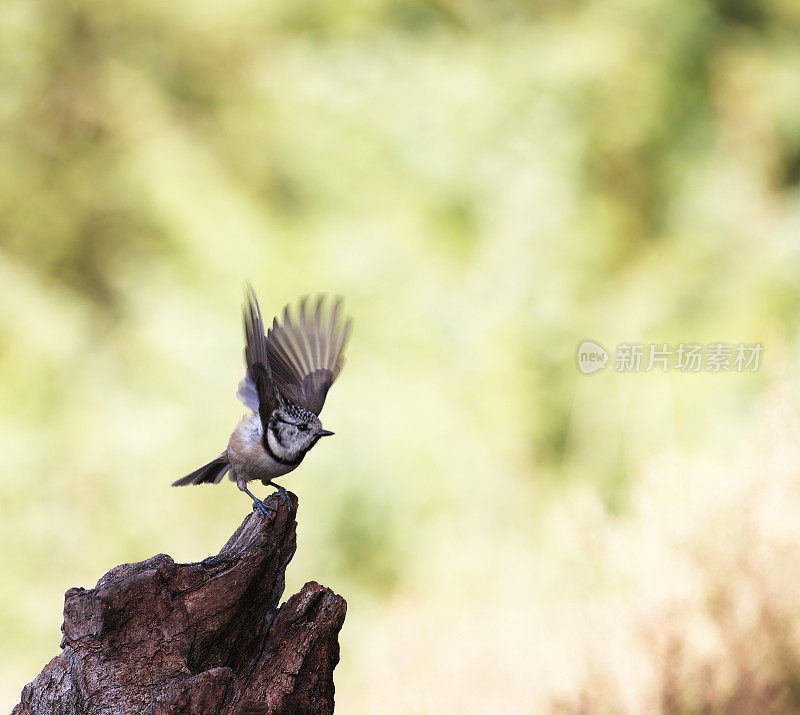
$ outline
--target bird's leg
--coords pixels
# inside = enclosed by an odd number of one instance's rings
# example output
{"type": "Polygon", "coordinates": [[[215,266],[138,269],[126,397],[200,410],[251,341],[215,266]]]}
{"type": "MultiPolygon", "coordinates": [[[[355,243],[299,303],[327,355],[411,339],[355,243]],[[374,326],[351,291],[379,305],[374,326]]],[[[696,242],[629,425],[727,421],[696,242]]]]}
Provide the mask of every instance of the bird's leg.
{"type": "Polygon", "coordinates": [[[238,488],[248,495],[253,501],[253,509],[258,511],[262,517],[274,515],[274,508],[266,504],[257,498],[247,489],[245,481],[238,477],[236,481],[238,488]]]}
{"type": "Polygon", "coordinates": [[[275,487],[278,491],[282,499],[291,511],[292,503],[287,491],[284,487],[271,481],[272,480],[268,480],[264,482],[266,486],[271,486],[275,487]]]}

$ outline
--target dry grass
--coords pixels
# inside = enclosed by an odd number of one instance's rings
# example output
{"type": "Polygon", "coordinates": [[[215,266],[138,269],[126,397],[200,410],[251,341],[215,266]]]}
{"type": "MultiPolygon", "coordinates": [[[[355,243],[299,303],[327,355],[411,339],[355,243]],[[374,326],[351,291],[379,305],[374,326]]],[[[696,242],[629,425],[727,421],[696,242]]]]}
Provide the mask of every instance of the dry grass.
{"type": "Polygon", "coordinates": [[[785,393],[776,391],[757,414],[749,459],[733,465],[691,457],[652,465],[634,489],[629,511],[623,516],[610,517],[592,492],[583,487],[550,513],[542,529],[551,537],[526,570],[514,557],[506,567],[498,557],[498,572],[477,577],[474,588],[431,604],[431,594],[398,598],[381,612],[360,644],[364,662],[355,654],[359,683],[345,682],[341,691],[347,711],[380,712],[733,713],[795,713],[800,707],[800,634],[797,626],[800,607],[800,457],[795,409],[785,393]]]}

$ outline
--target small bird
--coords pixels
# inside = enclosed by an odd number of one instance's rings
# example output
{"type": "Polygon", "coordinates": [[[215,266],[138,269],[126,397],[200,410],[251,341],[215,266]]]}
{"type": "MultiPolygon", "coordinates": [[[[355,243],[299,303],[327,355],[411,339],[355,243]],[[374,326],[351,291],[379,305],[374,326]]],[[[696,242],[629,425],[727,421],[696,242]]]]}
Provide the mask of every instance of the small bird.
{"type": "Polygon", "coordinates": [[[289,304],[284,308],[282,325],[276,317],[266,335],[258,301],[252,287],[247,286],[244,309],[246,374],[238,386],[237,397],[253,412],[243,417],[231,435],[226,451],[201,468],[174,482],[172,486],[219,483],[227,472],[239,488],[253,500],[253,508],[264,517],[273,509],[248,491],[247,482],[254,480],[276,487],[284,501],[291,505],[286,489],[272,480],[293,471],[321,437],[334,434],[323,428],[319,418],[328,391],[344,365],[343,351],[350,333],[351,319],[341,317],[341,298],[336,298],[329,309],[325,296],[319,296],[312,310],[307,308],[308,298],[300,299],[297,316],[293,319],[289,304]]]}

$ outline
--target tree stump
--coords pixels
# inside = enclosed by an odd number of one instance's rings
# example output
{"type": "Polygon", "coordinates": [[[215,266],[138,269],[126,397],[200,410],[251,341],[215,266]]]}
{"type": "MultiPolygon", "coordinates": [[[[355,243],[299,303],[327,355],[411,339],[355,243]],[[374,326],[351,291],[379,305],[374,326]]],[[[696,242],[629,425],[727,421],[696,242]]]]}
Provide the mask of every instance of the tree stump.
{"type": "Polygon", "coordinates": [[[193,564],[177,564],[163,553],[138,563],[119,565],[101,578],[94,589],[72,588],[65,594],[62,653],[53,659],[32,682],[26,685],[12,715],[97,713],[148,714],[332,713],[334,706],[333,671],[339,659],[338,635],[346,615],[346,600],[312,581],[278,608],[285,583],[285,570],[296,549],[296,496],[292,494],[291,509],[275,494],[267,501],[278,510],[273,520],[262,519],[256,512],[249,514],[217,555],[193,564]]]}

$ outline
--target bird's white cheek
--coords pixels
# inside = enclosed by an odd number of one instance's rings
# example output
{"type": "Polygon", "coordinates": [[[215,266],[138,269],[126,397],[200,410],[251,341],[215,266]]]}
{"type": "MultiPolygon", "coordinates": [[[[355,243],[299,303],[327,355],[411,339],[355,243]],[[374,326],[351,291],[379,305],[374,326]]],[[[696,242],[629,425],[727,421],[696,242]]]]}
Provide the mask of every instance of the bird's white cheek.
{"type": "Polygon", "coordinates": [[[286,449],[279,443],[271,429],[267,431],[267,440],[270,448],[275,455],[282,457],[287,453],[286,449]]]}

